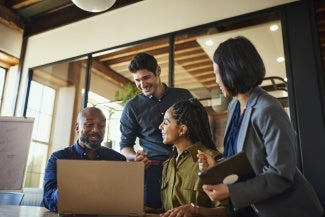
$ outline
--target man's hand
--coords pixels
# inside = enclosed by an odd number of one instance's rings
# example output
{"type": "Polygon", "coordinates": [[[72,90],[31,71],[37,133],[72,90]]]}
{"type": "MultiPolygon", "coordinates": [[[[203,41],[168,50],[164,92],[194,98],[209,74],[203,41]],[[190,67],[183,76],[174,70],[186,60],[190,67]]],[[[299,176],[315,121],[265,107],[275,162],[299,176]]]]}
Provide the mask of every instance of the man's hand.
{"type": "Polygon", "coordinates": [[[145,168],[148,168],[151,164],[151,160],[147,158],[147,154],[148,156],[147,152],[145,152],[142,150],[138,150],[136,153],[135,161],[143,162],[145,166],[145,168]]]}
{"type": "Polygon", "coordinates": [[[135,161],[136,155],[136,153],[133,148],[129,147],[123,147],[125,148],[121,149],[121,153],[126,157],[128,161],[135,161]]]}

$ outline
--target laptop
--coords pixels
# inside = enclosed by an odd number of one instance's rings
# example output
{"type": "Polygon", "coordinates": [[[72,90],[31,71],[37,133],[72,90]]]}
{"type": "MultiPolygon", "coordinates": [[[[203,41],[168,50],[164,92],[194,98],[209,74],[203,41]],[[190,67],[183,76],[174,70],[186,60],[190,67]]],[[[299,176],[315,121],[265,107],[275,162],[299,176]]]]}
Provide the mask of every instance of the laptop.
{"type": "Polygon", "coordinates": [[[144,190],[144,162],[106,161],[76,160],[61,160],[57,161],[58,200],[58,212],[60,216],[75,215],[120,216],[144,216],[143,206],[144,190]]]}
{"type": "Polygon", "coordinates": [[[255,176],[255,173],[244,151],[239,153],[234,155],[226,159],[219,160],[216,165],[204,171],[200,172],[198,174],[204,184],[218,184],[222,183],[227,184],[232,184],[237,182],[244,181],[255,176]]]}

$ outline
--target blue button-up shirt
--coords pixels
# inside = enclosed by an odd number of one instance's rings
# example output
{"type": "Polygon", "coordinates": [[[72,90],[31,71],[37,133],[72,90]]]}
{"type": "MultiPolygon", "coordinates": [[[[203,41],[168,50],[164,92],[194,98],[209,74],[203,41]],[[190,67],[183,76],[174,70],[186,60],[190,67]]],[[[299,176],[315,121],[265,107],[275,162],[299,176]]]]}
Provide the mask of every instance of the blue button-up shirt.
{"type": "MultiPolygon", "coordinates": [[[[57,159],[72,159],[85,160],[89,160],[87,155],[78,143],[77,143],[72,146],[67,147],[64,149],[57,151],[53,153],[48,161],[45,172],[44,181],[44,191],[43,200],[44,206],[48,209],[52,211],[57,211],[57,196],[58,192],[57,191],[57,159]]],[[[101,146],[97,151],[96,160],[103,160],[122,161],[126,161],[126,158],[121,154],[113,150],[103,146],[101,146]]]]}
{"type": "Polygon", "coordinates": [[[163,144],[162,136],[159,127],[163,120],[164,114],[167,109],[175,103],[182,100],[186,100],[193,97],[188,90],[180,88],[169,88],[164,83],[166,90],[164,94],[159,100],[153,96],[145,96],[142,92],[127,102],[124,108],[120,121],[121,125],[120,126],[121,135],[120,148],[131,147],[132,149],[138,136],[139,142],[144,151],[148,153],[148,158],[164,161],[171,155],[171,146],[163,144]]]}

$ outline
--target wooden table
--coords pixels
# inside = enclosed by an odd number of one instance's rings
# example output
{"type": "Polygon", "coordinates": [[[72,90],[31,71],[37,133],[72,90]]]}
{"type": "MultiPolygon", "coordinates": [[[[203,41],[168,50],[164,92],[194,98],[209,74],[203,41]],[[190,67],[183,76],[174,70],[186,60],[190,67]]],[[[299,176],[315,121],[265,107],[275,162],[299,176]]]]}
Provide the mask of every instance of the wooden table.
{"type": "MultiPolygon", "coordinates": [[[[52,212],[43,207],[31,206],[24,206],[6,205],[0,205],[0,217],[59,217],[58,213],[52,212]]],[[[159,217],[159,214],[145,214],[144,217],[159,217]]],[[[89,215],[87,215],[87,217],[92,217],[89,215]]],[[[79,215],[77,217],[81,216],[83,215],[79,215]]],[[[103,217],[105,216],[100,216],[103,217]]]]}
{"type": "Polygon", "coordinates": [[[0,205],[0,216],[3,217],[58,217],[58,214],[50,211],[43,207],[33,206],[25,206],[5,205],[0,205]]]}

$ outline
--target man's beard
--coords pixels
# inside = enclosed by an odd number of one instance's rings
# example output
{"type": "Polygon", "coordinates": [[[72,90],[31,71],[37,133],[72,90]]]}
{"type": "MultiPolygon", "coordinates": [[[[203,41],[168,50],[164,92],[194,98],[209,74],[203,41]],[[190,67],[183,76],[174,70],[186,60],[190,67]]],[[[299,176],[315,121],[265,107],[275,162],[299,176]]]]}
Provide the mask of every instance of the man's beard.
{"type": "Polygon", "coordinates": [[[102,140],[103,142],[103,138],[98,134],[87,134],[86,137],[84,137],[80,138],[80,141],[89,149],[95,150],[99,148],[101,145],[102,140]],[[96,136],[98,138],[98,142],[94,143],[96,142],[90,142],[89,139],[89,137],[93,136],[96,136]]]}

